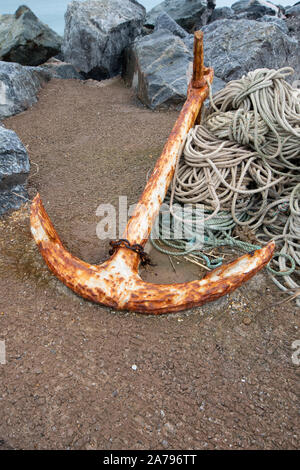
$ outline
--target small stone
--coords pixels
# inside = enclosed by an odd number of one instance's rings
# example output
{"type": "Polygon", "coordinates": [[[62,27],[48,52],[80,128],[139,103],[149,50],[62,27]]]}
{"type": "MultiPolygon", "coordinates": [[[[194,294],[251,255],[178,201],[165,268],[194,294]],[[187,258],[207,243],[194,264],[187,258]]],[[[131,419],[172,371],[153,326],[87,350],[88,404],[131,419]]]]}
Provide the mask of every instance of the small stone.
{"type": "Polygon", "coordinates": [[[41,397],[37,399],[37,403],[38,405],[42,405],[46,404],[46,401],[45,397],[41,397]]]}
{"type": "Polygon", "coordinates": [[[175,433],[175,429],[174,425],[168,422],[164,425],[166,431],[173,434],[175,433]]]}
{"type": "Polygon", "coordinates": [[[137,369],[137,365],[133,364],[132,367],[132,368],[135,372],[137,369]]]}
{"type": "Polygon", "coordinates": [[[249,317],[246,317],[243,319],[243,323],[246,325],[249,325],[253,322],[252,321],[249,317]]]}
{"type": "Polygon", "coordinates": [[[72,64],[64,62],[54,58],[51,58],[46,62],[39,67],[39,70],[43,70],[49,73],[53,78],[68,79],[78,79],[82,81],[83,77],[76,69],[72,64]]]}

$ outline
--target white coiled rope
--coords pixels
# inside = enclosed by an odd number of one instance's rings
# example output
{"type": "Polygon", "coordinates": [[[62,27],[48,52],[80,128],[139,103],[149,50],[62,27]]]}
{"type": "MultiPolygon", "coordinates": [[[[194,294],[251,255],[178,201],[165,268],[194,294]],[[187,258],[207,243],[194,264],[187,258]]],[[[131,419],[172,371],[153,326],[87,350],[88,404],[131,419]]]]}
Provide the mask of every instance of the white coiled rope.
{"type": "MultiPolygon", "coordinates": [[[[278,269],[281,282],[276,278],[272,269],[272,279],[282,289],[300,289],[300,173],[299,169],[300,155],[300,92],[284,80],[293,73],[293,69],[286,67],[278,70],[259,69],[229,83],[213,97],[210,90],[210,105],[203,115],[202,124],[191,129],[187,137],[184,149],[178,161],[173,181],[169,205],[171,214],[177,217],[173,209],[174,200],[182,204],[191,203],[203,204],[205,211],[204,226],[216,227],[215,246],[219,244],[218,237],[224,240],[222,233],[222,220],[229,217],[232,222],[231,226],[245,226],[255,233],[257,241],[261,244],[273,238],[279,250],[278,260],[273,260],[278,269]]],[[[226,232],[226,238],[232,240],[232,229],[226,232]]],[[[296,300],[300,306],[300,297],[296,300]]]]}

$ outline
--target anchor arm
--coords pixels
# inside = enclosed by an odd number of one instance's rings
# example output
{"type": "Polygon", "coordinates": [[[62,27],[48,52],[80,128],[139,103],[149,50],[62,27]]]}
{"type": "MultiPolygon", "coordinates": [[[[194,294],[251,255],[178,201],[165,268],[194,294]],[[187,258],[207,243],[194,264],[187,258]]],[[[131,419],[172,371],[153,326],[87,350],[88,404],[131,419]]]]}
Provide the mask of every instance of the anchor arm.
{"type": "Polygon", "coordinates": [[[228,264],[215,269],[202,279],[186,283],[170,284],[153,284],[143,281],[138,274],[139,257],[136,253],[122,248],[107,261],[100,265],[90,265],[71,255],[63,246],[43,206],[39,195],[37,195],[32,203],[31,220],[31,227],[32,233],[49,268],[61,281],[79,295],[89,300],[120,310],[130,310],[143,313],[160,314],[178,311],[200,305],[218,298],[234,290],[253,276],[268,263],[272,256],[276,243],[271,242],[263,248],[254,252],[247,254],[228,264]]]}

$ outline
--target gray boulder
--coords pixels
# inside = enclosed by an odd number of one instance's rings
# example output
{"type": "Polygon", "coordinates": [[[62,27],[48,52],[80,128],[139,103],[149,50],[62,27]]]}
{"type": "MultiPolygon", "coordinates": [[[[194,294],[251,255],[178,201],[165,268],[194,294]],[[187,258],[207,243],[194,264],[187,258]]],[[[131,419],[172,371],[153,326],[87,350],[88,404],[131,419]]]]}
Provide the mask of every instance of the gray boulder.
{"type": "Polygon", "coordinates": [[[0,15],[0,60],[19,63],[23,65],[28,65],[35,66],[45,62],[51,57],[59,53],[63,39],[47,26],[40,21],[29,8],[25,6],[20,6],[14,15],[0,15]]]}
{"type": "Polygon", "coordinates": [[[26,189],[23,185],[16,185],[6,190],[0,191],[0,216],[10,211],[19,209],[23,204],[27,202],[28,196],[26,189]]]}
{"type": "Polygon", "coordinates": [[[274,16],[264,15],[264,16],[258,19],[257,21],[263,22],[272,23],[276,24],[285,34],[288,34],[289,33],[289,29],[285,21],[281,18],[276,17],[274,16]]]}
{"type": "Polygon", "coordinates": [[[231,19],[235,18],[235,13],[233,9],[229,7],[220,7],[222,8],[217,8],[213,10],[212,14],[209,19],[209,23],[222,19],[231,19]]]}
{"type": "Polygon", "coordinates": [[[219,78],[220,77],[214,76],[213,82],[212,85],[212,93],[213,95],[217,93],[218,91],[222,89],[226,86],[226,82],[219,78]]]}
{"type": "Polygon", "coordinates": [[[52,78],[69,79],[78,79],[82,80],[83,78],[82,74],[71,64],[64,62],[54,58],[49,60],[44,64],[39,67],[42,71],[49,72],[52,78]]]}
{"type": "Polygon", "coordinates": [[[280,16],[280,11],[279,7],[275,5],[271,2],[267,0],[242,0],[239,2],[234,3],[231,7],[237,15],[237,18],[256,19],[260,18],[265,15],[274,16],[280,16]]]}
{"type": "MultiPolygon", "coordinates": [[[[123,77],[126,83],[134,89],[139,99],[147,106],[152,109],[156,109],[181,105],[186,99],[188,85],[190,81],[192,73],[193,49],[193,35],[189,36],[189,43],[186,39],[182,39],[166,30],[157,30],[152,35],[137,39],[133,45],[126,50],[123,72],[123,77]]],[[[215,76],[212,88],[213,94],[225,86],[226,82],[215,76]]]]}
{"type": "Polygon", "coordinates": [[[138,98],[146,105],[150,108],[154,109],[182,103],[186,98],[190,64],[193,61],[192,52],[178,36],[175,36],[167,30],[159,30],[151,34],[135,41],[132,47],[127,50],[124,72],[124,77],[128,84],[136,90],[138,98]]]}
{"type": "Polygon", "coordinates": [[[37,102],[37,95],[41,87],[52,78],[67,79],[83,79],[82,75],[70,64],[62,62],[54,58],[38,67],[23,66],[19,64],[0,61],[0,120],[10,116],[14,115],[23,111],[37,102]]]}
{"type": "Polygon", "coordinates": [[[154,31],[161,30],[161,29],[170,31],[173,34],[181,38],[185,38],[189,35],[188,34],[179,24],[170,17],[167,13],[163,12],[157,18],[155,22],[155,24],[154,31]]]}
{"type": "Polygon", "coordinates": [[[25,188],[26,181],[30,168],[28,155],[25,148],[15,132],[0,126],[0,216],[12,209],[18,209],[26,200],[27,194],[25,188]]]}
{"type": "Polygon", "coordinates": [[[293,16],[289,16],[285,21],[286,24],[289,30],[289,35],[290,35],[296,39],[297,39],[300,45],[300,16],[297,17],[293,16]]]}
{"type": "Polygon", "coordinates": [[[25,110],[37,101],[37,94],[42,85],[52,78],[49,72],[45,71],[40,67],[29,67],[14,63],[2,62],[0,60],[0,119],[13,115],[25,110]]]}
{"type": "Polygon", "coordinates": [[[294,5],[294,6],[287,9],[286,10],[285,12],[286,16],[300,17],[300,3],[298,3],[294,5]]]}
{"type": "Polygon", "coordinates": [[[166,0],[161,3],[150,10],[146,17],[145,25],[154,26],[157,18],[161,13],[165,12],[179,24],[183,28],[189,32],[191,32],[196,28],[207,23],[209,17],[210,17],[214,7],[214,3],[203,0],[166,0]]]}
{"type": "Polygon", "coordinates": [[[300,78],[299,44],[297,40],[285,34],[278,26],[273,23],[260,22],[251,20],[234,20],[224,19],[210,24],[202,28],[204,33],[204,49],[205,65],[213,67],[217,76],[227,82],[228,81],[239,78],[251,70],[259,68],[279,68],[285,66],[289,66],[294,67],[296,73],[292,79],[300,78]]]}
{"type": "Polygon", "coordinates": [[[133,0],[89,0],[85,2],[72,1],[68,6],[65,16],[65,30],[63,46],[62,48],[65,60],[81,71],[85,73],[86,77],[101,80],[117,75],[121,71],[123,50],[133,42],[135,38],[141,34],[146,12],[144,7],[133,0]]]}
{"type": "Polygon", "coordinates": [[[236,2],[231,5],[231,9],[233,9],[235,13],[240,13],[246,9],[248,7],[251,0],[241,0],[236,2]]]}

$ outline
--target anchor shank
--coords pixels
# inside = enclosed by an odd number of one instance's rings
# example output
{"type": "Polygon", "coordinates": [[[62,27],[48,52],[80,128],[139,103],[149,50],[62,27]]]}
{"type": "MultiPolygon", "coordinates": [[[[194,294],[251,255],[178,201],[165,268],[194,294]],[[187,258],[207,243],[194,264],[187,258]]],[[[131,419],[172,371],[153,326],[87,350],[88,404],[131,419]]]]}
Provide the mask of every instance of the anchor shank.
{"type": "Polygon", "coordinates": [[[194,33],[194,56],[193,69],[192,84],[193,88],[200,88],[205,85],[204,74],[204,63],[203,40],[203,31],[198,31],[194,33]]]}
{"type": "MultiPolygon", "coordinates": [[[[193,86],[193,78],[189,87],[187,99],[182,109],[159,159],[158,160],[136,208],[133,215],[129,221],[122,238],[126,239],[131,243],[137,243],[143,245],[147,242],[154,221],[158,213],[174,174],[177,159],[182,150],[187,134],[196,121],[204,101],[208,95],[208,87],[206,82],[203,77],[204,84],[201,88],[193,86]]],[[[213,69],[203,69],[203,35],[200,31],[195,34],[195,51],[201,55],[194,57],[194,76],[199,84],[198,78],[205,76],[212,84],[213,76],[213,69]]]]}

